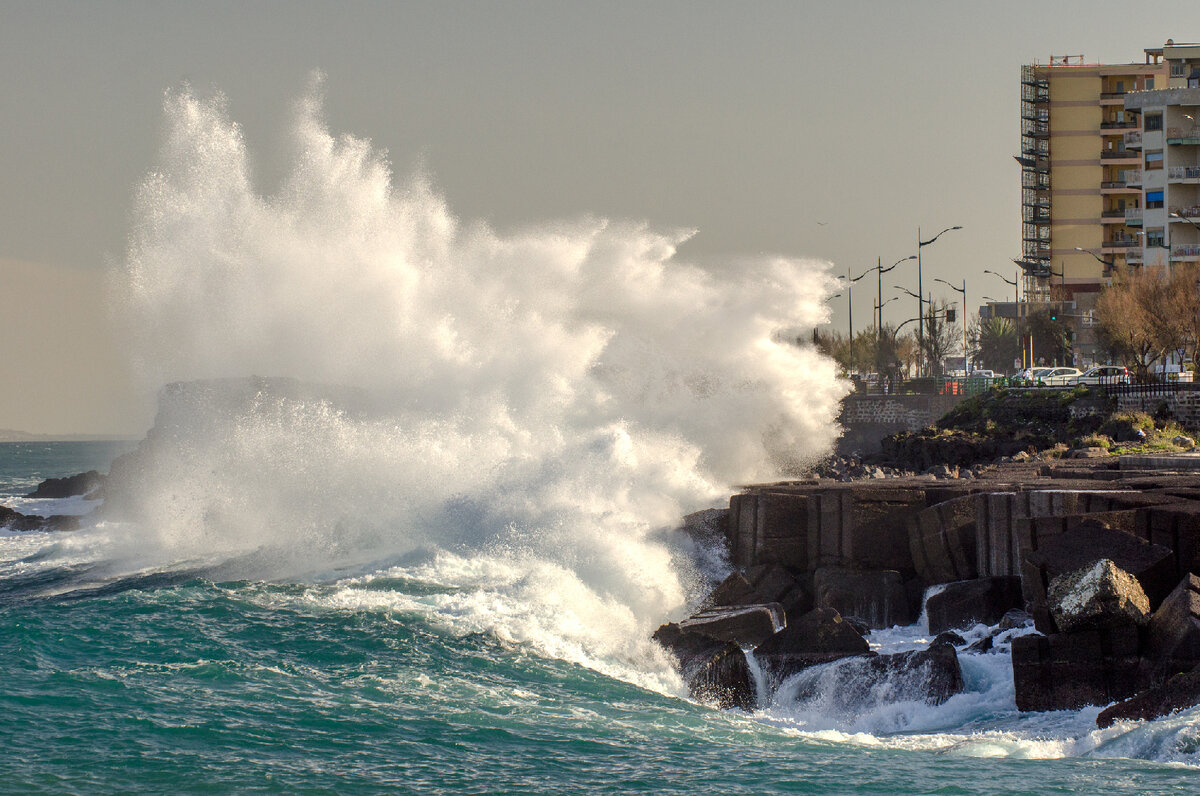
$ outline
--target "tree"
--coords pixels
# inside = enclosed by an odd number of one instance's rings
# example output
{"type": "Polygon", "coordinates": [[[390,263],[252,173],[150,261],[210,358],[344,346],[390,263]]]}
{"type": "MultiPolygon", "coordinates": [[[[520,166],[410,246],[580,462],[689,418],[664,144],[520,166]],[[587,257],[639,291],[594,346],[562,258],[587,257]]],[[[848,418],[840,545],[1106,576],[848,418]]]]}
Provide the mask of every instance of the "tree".
{"type": "Polygon", "coordinates": [[[1181,332],[1182,322],[1165,320],[1172,302],[1171,278],[1165,278],[1154,269],[1139,268],[1134,270],[1122,269],[1115,274],[1112,285],[1101,292],[1096,304],[1097,336],[1103,346],[1115,359],[1136,372],[1139,380],[1147,380],[1149,366],[1185,341],[1181,332]]]}
{"type": "Polygon", "coordinates": [[[1019,360],[1021,353],[1021,347],[1014,324],[1010,319],[994,316],[980,320],[974,331],[973,337],[975,344],[974,358],[985,369],[1003,372],[1009,371],[1014,361],[1019,360]]]}
{"type": "Polygon", "coordinates": [[[955,327],[946,321],[946,311],[949,305],[943,301],[935,304],[931,303],[925,315],[923,335],[919,334],[917,342],[932,375],[942,375],[944,357],[955,350],[958,336],[955,332],[955,327]]]}
{"type": "Polygon", "coordinates": [[[1165,304],[1163,308],[1163,320],[1172,327],[1171,336],[1178,339],[1176,347],[1182,349],[1193,362],[1197,362],[1197,356],[1200,352],[1200,263],[1180,263],[1173,266],[1169,279],[1165,304]]]}
{"type": "Polygon", "coordinates": [[[1071,353],[1073,333],[1067,318],[1055,317],[1048,308],[1038,307],[1030,312],[1026,317],[1025,333],[1032,339],[1033,349],[1039,360],[1067,365],[1072,359],[1071,353]]]}

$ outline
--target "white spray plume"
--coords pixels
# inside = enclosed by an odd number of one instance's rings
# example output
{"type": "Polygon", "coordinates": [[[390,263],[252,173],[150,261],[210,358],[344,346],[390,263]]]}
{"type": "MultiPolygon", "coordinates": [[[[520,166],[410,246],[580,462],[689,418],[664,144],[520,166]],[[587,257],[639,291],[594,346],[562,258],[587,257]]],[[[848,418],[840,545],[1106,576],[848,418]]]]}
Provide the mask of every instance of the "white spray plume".
{"type": "Polygon", "coordinates": [[[295,164],[274,195],[256,193],[242,136],[221,98],[201,99],[186,88],[166,95],[167,136],[160,170],[148,176],[138,192],[128,256],[116,279],[133,359],[149,384],[256,375],[354,387],[386,410],[365,418],[330,403],[258,396],[219,425],[174,417],[175,452],[136,485],[141,521],[138,549],[161,548],[176,556],[284,551],[280,572],[428,547],[553,562],[604,600],[617,599],[645,621],[681,604],[684,589],[656,530],[670,526],[685,512],[722,502],[733,484],[779,477],[827,452],[835,438],[838,401],[846,391],[831,360],[784,339],[784,331],[821,325],[832,282],[823,263],[777,258],[747,262],[719,276],[675,259],[676,247],[692,233],[656,231],[641,223],[582,218],[501,235],[482,223],[460,224],[425,178],[395,182],[387,158],[364,139],[329,134],[316,94],[299,103],[293,134],[295,164]]]}

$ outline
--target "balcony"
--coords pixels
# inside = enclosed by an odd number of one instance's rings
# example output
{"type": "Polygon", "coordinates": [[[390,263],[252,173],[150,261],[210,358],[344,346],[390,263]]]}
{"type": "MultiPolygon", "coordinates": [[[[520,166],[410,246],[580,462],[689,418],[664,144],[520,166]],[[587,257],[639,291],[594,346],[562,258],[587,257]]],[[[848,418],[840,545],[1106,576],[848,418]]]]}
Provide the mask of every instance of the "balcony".
{"type": "Polygon", "coordinates": [[[1200,167],[1191,167],[1175,166],[1168,169],[1168,180],[1171,182],[1196,182],[1200,181],[1200,167]]]}
{"type": "Polygon", "coordinates": [[[1124,102],[1125,92],[1102,92],[1100,96],[1101,104],[1104,105],[1120,105],[1124,102]]]}
{"type": "Polygon", "coordinates": [[[1135,249],[1130,249],[1125,252],[1125,256],[1126,262],[1131,264],[1143,262],[1143,250],[1140,248],[1133,248],[1135,249]]]}
{"type": "Polygon", "coordinates": [[[1115,150],[1101,150],[1100,157],[1102,161],[1128,161],[1132,163],[1137,163],[1140,159],[1139,153],[1135,151],[1115,150]]]}
{"type": "Polygon", "coordinates": [[[1191,261],[1200,260],[1200,244],[1184,244],[1171,247],[1171,259],[1177,261],[1191,261]]]}
{"type": "Polygon", "coordinates": [[[1124,219],[1126,225],[1139,226],[1142,224],[1143,216],[1143,210],[1139,207],[1134,207],[1124,209],[1124,219]]]}
{"type": "Polygon", "coordinates": [[[1102,242],[1101,252],[1107,254],[1119,254],[1140,246],[1140,242],[1138,238],[1134,237],[1119,236],[1102,242]]]}
{"type": "Polygon", "coordinates": [[[1136,129],[1139,124],[1135,121],[1103,121],[1099,127],[1103,130],[1115,130],[1136,129]]]}
{"type": "Polygon", "coordinates": [[[1189,127],[1171,127],[1167,128],[1166,137],[1168,144],[1177,145],[1196,145],[1200,144],[1200,125],[1189,127]]]}
{"type": "MultiPolygon", "coordinates": [[[[1172,207],[1169,211],[1171,215],[1177,215],[1183,218],[1200,218],[1200,205],[1195,205],[1188,207],[1172,207]]],[[[1170,221],[1177,221],[1181,219],[1169,218],[1170,221]]]]}
{"type": "Polygon", "coordinates": [[[1127,149],[1140,149],[1142,144],[1142,132],[1139,130],[1133,130],[1124,133],[1124,144],[1127,149]]]}

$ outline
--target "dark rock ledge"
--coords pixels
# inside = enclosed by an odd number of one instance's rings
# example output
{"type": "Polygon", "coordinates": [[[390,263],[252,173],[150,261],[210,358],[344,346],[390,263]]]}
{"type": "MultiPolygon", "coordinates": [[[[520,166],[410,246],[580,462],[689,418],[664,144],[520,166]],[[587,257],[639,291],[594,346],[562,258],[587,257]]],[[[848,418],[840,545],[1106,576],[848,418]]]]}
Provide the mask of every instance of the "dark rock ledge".
{"type": "Polygon", "coordinates": [[[661,628],[654,636],[675,656],[694,696],[725,707],[755,708],[763,683],[769,689],[802,672],[836,662],[836,672],[819,676],[824,688],[845,678],[845,689],[867,689],[873,678],[917,678],[912,687],[930,703],[941,702],[963,688],[955,650],[963,640],[952,631],[987,625],[993,631],[964,651],[987,652],[1010,637],[1017,708],[1023,711],[1058,710],[1120,703],[1102,714],[1101,724],[1121,718],[1146,718],[1200,702],[1200,475],[1117,469],[1104,460],[1072,460],[1069,467],[1030,461],[1002,463],[969,480],[947,481],[915,476],[847,482],[821,479],[750,486],[731,498],[729,510],[692,516],[684,525],[691,532],[723,537],[735,570],[690,618],[661,628]],[[872,629],[911,623],[925,611],[931,635],[943,633],[922,658],[874,655],[864,638],[872,629]],[[745,650],[752,649],[761,671],[757,686],[745,650]]]}

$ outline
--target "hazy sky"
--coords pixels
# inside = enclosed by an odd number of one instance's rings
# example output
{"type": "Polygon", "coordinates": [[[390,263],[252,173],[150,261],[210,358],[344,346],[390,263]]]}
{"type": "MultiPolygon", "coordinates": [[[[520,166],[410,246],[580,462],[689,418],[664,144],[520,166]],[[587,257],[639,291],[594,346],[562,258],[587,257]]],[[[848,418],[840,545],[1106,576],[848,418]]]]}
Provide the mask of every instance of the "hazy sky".
{"type": "MultiPolygon", "coordinates": [[[[822,258],[855,272],[914,253],[918,225],[927,234],[955,224],[965,227],[924,251],[925,278],[966,279],[971,302],[1011,290],[982,269],[1008,269],[1019,250],[1019,65],[1067,53],[1105,62],[1141,61],[1143,47],[1200,39],[1200,9],[1141,12],[1127,0],[1074,2],[611,2],[60,2],[0,2],[0,427],[52,433],[144,430],[144,397],[132,395],[107,328],[99,272],[123,255],[133,189],[154,163],[163,129],[162,92],[187,80],[198,93],[225,92],[232,117],[242,124],[262,191],[271,191],[285,169],[278,157],[293,107],[315,68],[325,72],[326,114],[332,130],[366,137],[388,152],[398,175],[423,165],[460,219],[484,219],[501,230],[587,213],[700,230],[678,256],[714,268],[735,267],[739,256],[767,253],[822,258]]],[[[855,327],[868,324],[872,296],[856,293],[855,327]]],[[[893,323],[915,314],[908,298],[886,308],[893,323]]],[[[834,300],[835,324],[845,329],[845,301],[834,300]]],[[[892,272],[915,286],[915,266],[892,272]]]]}

